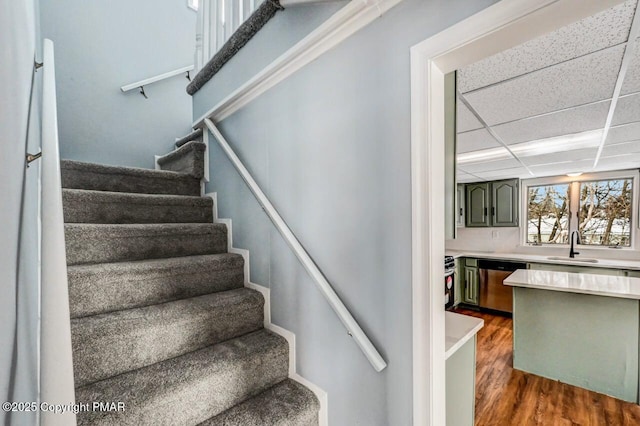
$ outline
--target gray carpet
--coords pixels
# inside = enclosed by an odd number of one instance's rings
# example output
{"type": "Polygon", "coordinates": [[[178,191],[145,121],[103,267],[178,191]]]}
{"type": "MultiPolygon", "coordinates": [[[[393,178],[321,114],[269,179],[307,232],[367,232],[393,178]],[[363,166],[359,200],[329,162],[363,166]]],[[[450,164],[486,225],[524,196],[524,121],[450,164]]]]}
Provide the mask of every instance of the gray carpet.
{"type": "Polygon", "coordinates": [[[187,93],[192,96],[199,90],[230,60],[279,10],[283,10],[279,3],[279,0],[265,0],[256,10],[233,34],[211,59],[196,75],[187,87],[187,93]]]}
{"type": "Polygon", "coordinates": [[[204,153],[206,147],[204,143],[196,141],[191,141],[182,145],[174,151],[158,158],[157,162],[161,169],[183,173],[194,177],[201,180],[204,176],[204,153]]]}
{"type": "Polygon", "coordinates": [[[183,145],[189,142],[194,141],[202,142],[203,134],[203,128],[199,128],[185,136],[176,140],[175,144],[176,148],[180,148],[183,145]]]}
{"type": "Polygon", "coordinates": [[[151,170],[97,165],[72,161],[61,162],[74,370],[77,403],[121,401],[125,404],[125,411],[91,411],[78,413],[78,425],[278,425],[305,426],[318,424],[319,402],[311,391],[288,378],[289,346],[285,339],[264,329],[264,300],[262,294],[244,287],[244,261],[241,255],[227,253],[227,227],[213,222],[213,200],[200,196],[200,180],[195,176],[204,169],[203,143],[191,142],[164,157],[163,167],[173,167],[182,171],[151,170]]]}

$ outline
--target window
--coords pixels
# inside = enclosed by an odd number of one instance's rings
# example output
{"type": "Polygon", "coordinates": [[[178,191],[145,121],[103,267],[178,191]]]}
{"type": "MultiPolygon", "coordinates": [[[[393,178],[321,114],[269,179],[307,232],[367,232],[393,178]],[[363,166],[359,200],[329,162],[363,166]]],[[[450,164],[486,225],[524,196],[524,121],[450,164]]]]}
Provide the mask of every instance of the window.
{"type": "Polygon", "coordinates": [[[199,4],[199,0],[187,0],[187,3],[188,7],[196,11],[198,10],[199,4]]]}
{"type": "Polygon", "coordinates": [[[549,244],[565,244],[568,242],[569,220],[569,184],[559,184],[555,185],[533,186],[528,187],[527,241],[527,243],[538,244],[542,243],[549,244]]]}
{"type": "Polygon", "coordinates": [[[545,245],[569,245],[571,233],[577,232],[580,237],[579,245],[596,247],[633,247],[640,250],[640,241],[634,242],[638,224],[637,212],[633,206],[639,203],[636,199],[638,178],[638,171],[613,171],[615,172],[598,173],[571,178],[562,176],[523,181],[522,204],[527,213],[526,220],[526,228],[522,229],[522,236],[524,244],[545,245]]]}
{"type": "Polygon", "coordinates": [[[579,230],[581,238],[581,244],[612,246],[630,246],[631,234],[631,210],[632,178],[625,179],[605,180],[580,182],[579,230]]]}

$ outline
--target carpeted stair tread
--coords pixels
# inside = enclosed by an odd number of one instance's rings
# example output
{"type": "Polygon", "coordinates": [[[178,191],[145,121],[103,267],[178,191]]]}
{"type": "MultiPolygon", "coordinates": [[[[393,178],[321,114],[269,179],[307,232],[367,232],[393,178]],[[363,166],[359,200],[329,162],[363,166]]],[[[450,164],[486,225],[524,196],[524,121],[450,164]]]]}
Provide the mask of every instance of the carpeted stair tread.
{"type": "Polygon", "coordinates": [[[227,227],[223,224],[65,224],[65,234],[68,265],[115,262],[124,261],[223,253],[227,251],[227,227]]]}
{"type": "Polygon", "coordinates": [[[168,170],[188,174],[196,178],[201,179],[204,175],[204,158],[206,147],[204,143],[197,141],[191,141],[184,144],[177,149],[161,157],[157,158],[157,163],[162,170],[168,170]]]}
{"type": "Polygon", "coordinates": [[[73,189],[63,189],[64,218],[66,223],[124,224],[165,223],[211,223],[213,219],[213,201],[210,197],[146,194],[73,189]]]}
{"type": "Polygon", "coordinates": [[[165,194],[197,196],[201,195],[201,187],[200,180],[190,175],[171,171],[126,167],[120,167],[81,162],[70,160],[61,160],[61,167],[62,188],[95,190],[104,191],[159,194],[165,194]]]}
{"type": "Polygon", "coordinates": [[[180,138],[175,140],[175,146],[178,148],[185,144],[189,142],[194,141],[202,142],[203,136],[203,129],[201,128],[197,128],[199,129],[196,129],[190,133],[180,138]]]}
{"type": "Polygon", "coordinates": [[[235,406],[213,418],[203,422],[198,426],[318,426],[319,403],[315,395],[306,387],[290,379],[286,379],[258,395],[235,406]]]}
{"type": "Polygon", "coordinates": [[[97,401],[123,401],[126,407],[123,412],[82,412],[78,414],[78,425],[195,425],[213,417],[249,398],[260,393],[287,378],[288,370],[288,344],[284,338],[263,329],[252,333],[169,360],[75,389],[77,403],[97,401]]]}
{"type": "Polygon", "coordinates": [[[124,262],[68,266],[69,295],[71,316],[73,318],[150,305],[244,287],[244,260],[241,255],[228,253],[124,262]]]}
{"type": "Polygon", "coordinates": [[[140,368],[259,330],[263,327],[264,299],[260,292],[246,288],[232,290],[140,308],[119,311],[71,320],[75,384],[80,386],[140,368]]]}

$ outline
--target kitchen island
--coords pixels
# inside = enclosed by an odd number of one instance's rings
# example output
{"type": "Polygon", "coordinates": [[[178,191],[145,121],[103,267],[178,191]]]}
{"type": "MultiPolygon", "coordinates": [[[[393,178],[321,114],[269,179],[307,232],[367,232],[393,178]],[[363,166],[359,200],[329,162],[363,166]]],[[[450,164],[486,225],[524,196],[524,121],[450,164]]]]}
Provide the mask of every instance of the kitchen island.
{"type": "Polygon", "coordinates": [[[630,402],[638,403],[638,377],[640,316],[640,278],[526,269],[516,271],[504,281],[505,285],[513,286],[513,366],[517,369],[612,396],[630,402]]]}

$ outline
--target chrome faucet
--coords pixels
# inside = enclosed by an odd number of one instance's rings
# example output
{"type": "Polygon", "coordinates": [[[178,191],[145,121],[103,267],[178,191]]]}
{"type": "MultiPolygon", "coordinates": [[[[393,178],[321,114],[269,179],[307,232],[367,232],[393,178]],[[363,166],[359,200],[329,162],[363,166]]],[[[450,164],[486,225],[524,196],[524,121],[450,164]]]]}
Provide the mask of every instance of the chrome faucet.
{"type": "Polygon", "coordinates": [[[580,235],[578,231],[573,231],[570,237],[571,241],[569,257],[573,258],[580,253],[574,250],[574,233],[576,236],[576,244],[581,244],[580,237],[580,235]]]}

